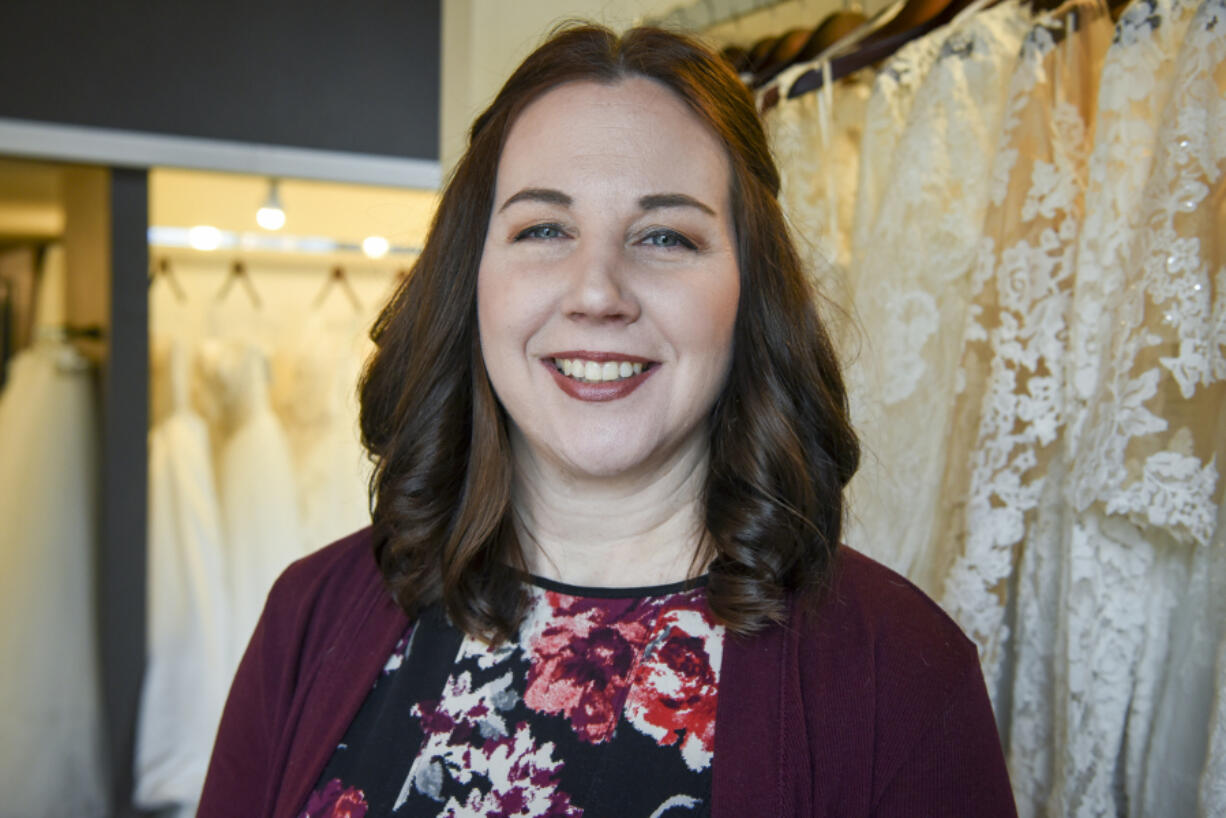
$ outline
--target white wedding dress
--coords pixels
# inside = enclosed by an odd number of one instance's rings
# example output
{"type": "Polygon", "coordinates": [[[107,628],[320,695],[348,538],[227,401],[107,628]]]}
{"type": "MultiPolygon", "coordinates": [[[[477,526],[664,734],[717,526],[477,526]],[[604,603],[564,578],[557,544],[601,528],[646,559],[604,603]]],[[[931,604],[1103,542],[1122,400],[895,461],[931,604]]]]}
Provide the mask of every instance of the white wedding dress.
{"type": "MultiPolygon", "coordinates": [[[[848,270],[851,259],[851,236],[859,168],[859,154],[868,102],[872,88],[872,74],[866,70],[794,99],[784,99],[764,115],[764,123],[781,176],[780,202],[807,274],[811,277],[819,297],[822,319],[840,351],[847,345],[851,304],[848,270]]],[[[778,87],[786,89],[807,66],[799,66],[781,74],[778,87]]]]}
{"type": "Polygon", "coordinates": [[[299,508],[307,549],[314,550],[370,524],[368,493],[371,464],[361,444],[358,429],[357,383],[369,344],[358,327],[358,318],[330,322],[313,313],[293,331],[285,334],[273,359],[273,404],[285,430],[293,457],[299,508]]]}
{"type": "Polygon", "coordinates": [[[1115,815],[1132,808],[1140,814],[1194,815],[1195,805],[1186,797],[1161,805],[1157,813],[1142,812],[1147,788],[1167,786],[1147,772],[1147,760],[1160,744],[1181,741],[1156,720],[1171,666],[1178,604],[1195,585],[1196,550],[1210,548],[1222,493],[1216,466],[1223,452],[1222,259],[1218,246],[1221,229],[1221,100],[1212,75],[1221,69],[1220,3],[1206,3],[1196,24],[1196,3],[1183,0],[1138,0],[1121,17],[1100,83],[1098,125],[1071,313],[1069,415],[1069,499],[1071,506],[1066,607],[1066,743],[1049,810],[1060,815],[1115,815]]]}
{"type": "Polygon", "coordinates": [[[1025,39],[1011,82],[1000,144],[994,161],[989,203],[972,276],[949,437],[948,458],[932,537],[945,538],[949,551],[935,569],[948,572],[941,587],[942,603],[979,645],[982,667],[995,703],[1020,816],[1042,816],[1057,758],[1061,669],[1056,656],[1062,635],[1060,610],[1064,532],[1063,378],[1068,304],[1072,292],[1097,102],[1097,81],[1114,29],[1103,0],[1072,0],[1059,9],[1039,16],[1025,39]]]}
{"type": "MultiPolygon", "coordinates": [[[[890,155],[890,168],[862,254],[853,260],[852,287],[856,314],[866,328],[863,352],[848,367],[851,413],[866,452],[860,469],[849,487],[851,514],[847,542],[901,572],[932,594],[946,541],[932,542],[933,519],[945,463],[949,419],[971,272],[988,201],[990,172],[999,137],[1009,84],[1031,18],[1026,5],[1009,0],[956,22],[942,43],[938,57],[914,95],[907,122],[890,155]]],[[[865,138],[877,133],[866,125],[865,138]]]]}
{"type": "MultiPolygon", "coordinates": [[[[11,360],[7,386],[0,398],[0,565],[0,698],[0,818],[57,818],[61,816],[104,816],[108,811],[100,702],[95,599],[97,416],[91,367],[55,330],[43,328],[38,341],[11,360]]],[[[61,250],[53,250],[45,269],[40,308],[48,304],[43,292],[63,286],[61,250]]],[[[60,310],[39,309],[40,321],[55,320],[60,310]]]]}
{"type": "Polygon", "coordinates": [[[201,791],[219,718],[229,688],[232,648],[225,556],[207,426],[191,406],[187,395],[190,366],[184,346],[176,341],[169,349],[163,376],[154,378],[155,385],[164,382],[170,394],[168,414],[149,434],[149,483],[147,659],[136,738],[134,804],[147,810],[175,806],[184,814],[193,814],[201,791]]]}
{"type": "Polygon", "coordinates": [[[237,338],[204,341],[196,358],[196,395],[209,395],[216,413],[215,426],[223,437],[217,449],[216,470],[230,609],[230,632],[226,641],[232,650],[226,672],[231,676],[251,636],[271,585],[288,564],[306,553],[300,522],[294,465],[286,436],[270,405],[268,392],[269,368],[267,356],[253,344],[237,338]]]}

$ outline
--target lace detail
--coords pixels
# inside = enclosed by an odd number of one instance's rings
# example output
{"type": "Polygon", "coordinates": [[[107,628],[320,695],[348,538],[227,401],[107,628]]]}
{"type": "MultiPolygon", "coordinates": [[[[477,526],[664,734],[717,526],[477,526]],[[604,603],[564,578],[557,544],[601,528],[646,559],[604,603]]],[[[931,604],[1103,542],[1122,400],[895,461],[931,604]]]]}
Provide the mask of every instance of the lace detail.
{"type": "Polygon", "coordinates": [[[1216,473],[1222,400],[1221,333],[1214,328],[1213,278],[1222,261],[1214,243],[1221,174],[1221,94],[1211,68],[1222,64],[1222,38],[1212,33],[1222,0],[1206,2],[1194,23],[1195,4],[1178,0],[1140,0],[1121,17],[1100,83],[1097,135],[1071,312],[1069,388],[1069,495],[1074,515],[1068,554],[1066,742],[1049,809],[1059,815],[1122,815],[1142,794],[1145,762],[1167,665],[1176,604],[1186,589],[1188,549],[1208,545],[1221,496],[1216,473]]]}
{"type": "Polygon", "coordinates": [[[841,340],[846,332],[843,313],[851,307],[846,270],[851,258],[851,237],[861,139],[871,87],[871,75],[865,71],[824,87],[817,92],[785,101],[768,112],[764,122],[781,174],[780,202],[789,223],[794,240],[818,292],[838,307],[822,314],[835,338],[841,340]]]}
{"type": "MultiPolygon", "coordinates": [[[[868,454],[850,489],[853,518],[847,540],[932,591],[936,580],[928,550],[947,447],[946,433],[961,333],[938,330],[962,326],[966,307],[967,285],[988,200],[988,179],[998,140],[1009,84],[1030,17],[1020,3],[1004,3],[967,19],[944,38],[936,62],[915,95],[907,124],[892,153],[888,186],[883,192],[870,239],[853,268],[854,301],[858,316],[873,333],[860,360],[849,371],[852,413],[868,454]],[[916,434],[916,418],[922,418],[927,433],[916,434]]],[[[888,68],[885,82],[878,81],[878,91],[890,88],[888,68]]]]}
{"type": "MultiPolygon", "coordinates": [[[[1038,815],[1051,782],[1056,718],[1050,707],[1057,683],[1054,672],[1064,528],[1061,515],[1062,389],[1067,307],[1072,287],[1076,244],[1083,213],[1099,71],[1111,39],[1112,24],[1102,0],[1079,0],[1037,20],[1025,39],[1011,83],[1000,143],[991,174],[990,199],[973,275],[951,429],[949,457],[933,536],[950,542],[944,605],[978,643],[984,671],[1002,723],[1020,815],[1038,815]],[[1007,623],[1010,578],[1016,576],[1016,634],[1007,623]],[[1011,647],[1015,676],[1009,680],[1003,672],[1011,647]]],[[[948,562],[943,560],[932,569],[942,573],[948,562]]]]}
{"type": "Polygon", "coordinates": [[[891,158],[908,120],[915,95],[937,58],[953,27],[944,26],[906,44],[890,59],[874,80],[872,91],[866,105],[862,138],[860,147],[853,220],[852,249],[853,258],[862,258],[870,242],[880,203],[891,178],[891,158]]]}
{"type": "MultiPolygon", "coordinates": [[[[1154,167],[1142,196],[1134,239],[1116,247],[1117,271],[1111,274],[1110,321],[1100,321],[1092,328],[1097,364],[1086,367],[1097,375],[1094,391],[1085,393],[1088,402],[1072,483],[1073,499],[1079,509],[1099,500],[1109,513],[1127,516],[1138,524],[1161,527],[1184,543],[1206,545],[1212,535],[1218,502],[1216,419],[1226,397],[1226,333],[1222,323],[1226,314],[1226,258],[1216,243],[1221,226],[1222,164],[1226,159],[1226,105],[1213,71],[1222,64],[1226,46],[1217,22],[1220,6],[1212,2],[1202,5],[1201,18],[1192,24],[1177,67],[1172,48],[1157,77],[1167,76],[1171,88],[1165,96],[1156,87],[1147,99],[1162,126],[1153,140],[1154,167]]],[[[1187,4],[1175,4],[1171,12],[1188,11],[1187,4]]],[[[1125,123],[1132,130],[1136,120],[1130,116],[1125,123]]],[[[1121,20],[1121,32],[1134,36],[1121,20]]]]}

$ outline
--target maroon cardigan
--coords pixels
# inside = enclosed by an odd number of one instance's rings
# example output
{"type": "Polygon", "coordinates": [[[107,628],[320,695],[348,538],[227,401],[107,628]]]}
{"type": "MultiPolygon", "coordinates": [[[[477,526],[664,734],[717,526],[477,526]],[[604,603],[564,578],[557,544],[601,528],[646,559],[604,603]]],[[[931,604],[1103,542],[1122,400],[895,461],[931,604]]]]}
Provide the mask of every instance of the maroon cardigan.
{"type": "MultiPolygon", "coordinates": [[[[973,645],[938,607],[906,580],[845,546],[836,560],[832,589],[814,617],[794,616],[788,627],[771,627],[751,638],[727,637],[721,671],[713,764],[712,817],[719,818],[758,816],[974,816],[980,818],[1016,815],[999,741],[973,645]]],[[[386,591],[376,567],[368,528],[291,565],[276,583],[235,678],[220,725],[198,816],[297,816],[408,621],[386,591]]]]}

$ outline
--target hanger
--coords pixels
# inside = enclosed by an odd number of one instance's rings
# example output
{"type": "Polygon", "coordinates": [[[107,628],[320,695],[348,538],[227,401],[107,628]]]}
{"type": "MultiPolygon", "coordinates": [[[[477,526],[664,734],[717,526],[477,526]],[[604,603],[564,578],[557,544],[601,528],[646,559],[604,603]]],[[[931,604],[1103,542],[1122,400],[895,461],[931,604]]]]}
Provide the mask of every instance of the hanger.
{"type": "Polygon", "coordinates": [[[322,306],[334,284],[338,284],[346,296],[355,313],[361,314],[363,310],[362,304],[350,282],[342,265],[335,265],[330,271],[328,276],[313,303],[313,309],[317,309],[322,306]]]}
{"type": "Polygon", "coordinates": [[[164,279],[179,303],[187,303],[187,297],[175,274],[168,258],[163,257],[157,261],[149,273],[148,284],[151,289],[159,279],[164,279]]]}
{"type": "Polygon", "coordinates": [[[780,72],[795,61],[808,42],[812,35],[812,30],[804,28],[793,28],[781,35],[753,75],[752,86],[756,88],[766,84],[780,72]]]}
{"type": "Polygon", "coordinates": [[[258,309],[262,309],[262,301],[257,292],[243,262],[238,260],[233,260],[229,273],[216,295],[214,300],[219,303],[223,301],[236,280],[241,283],[251,302],[258,309]]]}
{"type": "Polygon", "coordinates": [[[744,69],[747,73],[756,74],[765,63],[774,47],[782,37],[782,35],[769,35],[753,43],[749,50],[749,55],[744,69]]]}
{"type": "Polygon", "coordinates": [[[813,31],[809,41],[795,61],[797,64],[815,59],[839,42],[869,22],[869,18],[861,11],[844,9],[831,12],[813,31]]]}
{"type": "MultiPolygon", "coordinates": [[[[832,81],[840,79],[889,57],[905,44],[950,23],[964,10],[981,8],[994,0],[907,0],[897,15],[862,39],[853,51],[831,57],[829,74],[832,81]],[[921,21],[908,28],[908,24],[916,20],[921,21]]],[[[823,70],[818,66],[807,71],[797,78],[787,92],[787,98],[791,99],[816,90],[823,85],[823,70]]]]}
{"type": "Polygon", "coordinates": [[[767,65],[754,79],[754,88],[762,88],[789,67],[814,60],[836,43],[868,22],[868,18],[861,12],[853,10],[838,10],[826,16],[818,25],[811,29],[795,29],[788,32],[772,52],[767,65]],[[802,41],[797,43],[793,36],[802,41]]]}
{"type": "MultiPolygon", "coordinates": [[[[891,21],[902,10],[905,0],[895,0],[879,10],[870,18],[865,18],[858,8],[853,10],[848,8],[829,14],[814,30],[810,41],[795,62],[794,67],[810,66],[803,74],[794,75],[787,81],[792,84],[800,77],[816,73],[820,76],[828,71],[828,63],[835,57],[848,53],[877,30],[891,21]]],[[[759,103],[763,114],[781,100],[785,89],[777,82],[762,89],[759,103]]]]}

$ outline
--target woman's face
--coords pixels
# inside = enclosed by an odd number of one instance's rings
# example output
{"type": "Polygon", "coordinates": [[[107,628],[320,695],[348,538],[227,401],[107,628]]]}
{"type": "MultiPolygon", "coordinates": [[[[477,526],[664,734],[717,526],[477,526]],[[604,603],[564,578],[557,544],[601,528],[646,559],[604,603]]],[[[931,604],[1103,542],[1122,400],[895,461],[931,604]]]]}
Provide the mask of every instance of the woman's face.
{"type": "Polygon", "coordinates": [[[647,474],[706,450],[706,420],[728,374],[739,293],[739,277],[730,209],[730,164],[722,144],[673,92],[652,80],[635,76],[610,85],[582,81],[559,86],[529,105],[512,125],[500,159],[491,218],[479,270],[477,302],[482,352],[493,387],[512,421],[512,444],[518,456],[528,454],[576,476],[608,477],[647,474]]]}

